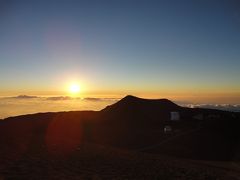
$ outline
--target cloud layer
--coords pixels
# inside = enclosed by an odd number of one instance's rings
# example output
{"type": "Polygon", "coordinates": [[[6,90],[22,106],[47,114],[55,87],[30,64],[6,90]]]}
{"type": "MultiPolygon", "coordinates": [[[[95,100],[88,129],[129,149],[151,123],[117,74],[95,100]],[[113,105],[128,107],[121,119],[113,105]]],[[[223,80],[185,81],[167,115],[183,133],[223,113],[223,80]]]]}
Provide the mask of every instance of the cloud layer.
{"type": "Polygon", "coordinates": [[[196,108],[200,108],[215,109],[227,111],[238,112],[240,112],[240,104],[233,104],[235,105],[228,104],[194,104],[188,103],[190,104],[178,104],[185,107],[196,108]]]}
{"type": "Polygon", "coordinates": [[[115,103],[118,99],[104,98],[75,98],[67,96],[42,97],[23,95],[19,95],[21,96],[12,97],[8,97],[0,98],[0,119],[6,118],[7,117],[20,115],[24,114],[28,114],[40,112],[53,112],[63,111],[86,110],[100,110],[104,108],[108,105],[115,103]]]}
{"type": "MultiPolygon", "coordinates": [[[[54,112],[63,111],[86,110],[100,110],[111,104],[116,102],[120,99],[110,98],[99,98],[91,97],[81,98],[77,98],[66,96],[41,97],[37,96],[19,95],[14,97],[6,97],[0,98],[0,119],[12,116],[41,112],[54,112]]],[[[188,102],[175,102],[178,104],[185,107],[196,108],[203,108],[216,109],[236,112],[240,112],[240,104],[195,104],[188,102]]]]}

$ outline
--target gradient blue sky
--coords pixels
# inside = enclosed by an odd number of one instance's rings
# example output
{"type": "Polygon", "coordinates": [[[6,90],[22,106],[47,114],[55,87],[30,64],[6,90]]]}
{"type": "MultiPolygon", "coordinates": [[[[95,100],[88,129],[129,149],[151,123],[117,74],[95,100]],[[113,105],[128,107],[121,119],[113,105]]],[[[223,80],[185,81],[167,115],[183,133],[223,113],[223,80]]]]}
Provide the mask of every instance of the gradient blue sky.
{"type": "Polygon", "coordinates": [[[154,1],[148,0],[144,1],[138,0],[88,0],[84,1],[58,0],[32,0],[26,1],[0,0],[0,95],[23,94],[63,94],[68,83],[72,81],[78,81],[85,89],[85,94],[99,94],[112,95],[133,94],[151,97],[164,97],[187,100],[192,98],[196,100],[202,98],[205,102],[209,97],[222,102],[240,102],[240,5],[239,1],[227,0],[223,1],[219,0],[176,0],[154,1]]]}

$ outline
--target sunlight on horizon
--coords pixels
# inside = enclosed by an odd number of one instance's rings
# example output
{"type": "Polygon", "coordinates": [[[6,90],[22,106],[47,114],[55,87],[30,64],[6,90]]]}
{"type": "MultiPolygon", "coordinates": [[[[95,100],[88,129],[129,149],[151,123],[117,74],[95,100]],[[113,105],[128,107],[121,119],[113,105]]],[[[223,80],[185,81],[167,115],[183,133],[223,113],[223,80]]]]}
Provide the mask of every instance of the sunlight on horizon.
{"type": "Polygon", "coordinates": [[[83,88],[82,84],[77,81],[73,81],[67,85],[66,86],[66,95],[73,97],[76,97],[84,95],[82,94],[83,92],[83,88]]]}
{"type": "Polygon", "coordinates": [[[72,83],[69,88],[69,92],[72,94],[77,94],[81,92],[81,88],[79,84],[77,83],[72,83]]]}

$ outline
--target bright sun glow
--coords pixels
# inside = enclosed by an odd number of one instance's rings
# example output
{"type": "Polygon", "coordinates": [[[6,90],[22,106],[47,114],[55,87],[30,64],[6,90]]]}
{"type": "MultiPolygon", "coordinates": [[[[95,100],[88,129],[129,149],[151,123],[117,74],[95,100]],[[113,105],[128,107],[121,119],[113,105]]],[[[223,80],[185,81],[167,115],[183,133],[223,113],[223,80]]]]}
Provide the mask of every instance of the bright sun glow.
{"type": "Polygon", "coordinates": [[[76,83],[72,84],[71,84],[69,88],[70,93],[72,94],[76,94],[80,92],[81,90],[80,85],[76,83]]]}

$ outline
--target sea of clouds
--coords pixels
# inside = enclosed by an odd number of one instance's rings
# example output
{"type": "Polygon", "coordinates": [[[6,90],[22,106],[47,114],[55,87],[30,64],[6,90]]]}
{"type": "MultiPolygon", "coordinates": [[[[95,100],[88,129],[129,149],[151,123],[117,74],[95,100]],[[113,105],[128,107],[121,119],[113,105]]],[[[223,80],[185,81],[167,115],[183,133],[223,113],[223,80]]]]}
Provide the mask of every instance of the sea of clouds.
{"type": "MultiPolygon", "coordinates": [[[[66,96],[41,97],[40,97],[36,96],[22,95],[14,97],[0,97],[0,120],[8,117],[26,114],[31,114],[41,112],[51,112],[68,111],[91,110],[95,110],[97,111],[102,109],[109,105],[113,104],[119,100],[118,98],[96,98],[92,97],[82,98],[77,98],[66,96]]],[[[240,104],[195,104],[187,102],[174,102],[181,106],[192,108],[204,108],[224,110],[227,111],[240,112],[240,104]]]]}
{"type": "Polygon", "coordinates": [[[178,105],[191,108],[198,108],[213,109],[221,110],[226,111],[236,112],[240,112],[240,104],[198,104],[194,103],[196,104],[192,103],[177,103],[178,105]]]}
{"type": "Polygon", "coordinates": [[[19,95],[21,96],[11,97],[1,97],[0,100],[0,119],[6,118],[8,117],[26,114],[31,114],[39,112],[50,112],[67,111],[90,110],[100,110],[111,104],[115,103],[119,99],[111,98],[75,98],[67,96],[61,96],[45,97],[33,96],[23,95],[19,95]]]}

